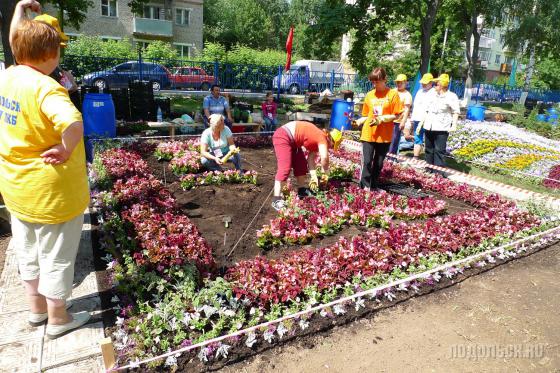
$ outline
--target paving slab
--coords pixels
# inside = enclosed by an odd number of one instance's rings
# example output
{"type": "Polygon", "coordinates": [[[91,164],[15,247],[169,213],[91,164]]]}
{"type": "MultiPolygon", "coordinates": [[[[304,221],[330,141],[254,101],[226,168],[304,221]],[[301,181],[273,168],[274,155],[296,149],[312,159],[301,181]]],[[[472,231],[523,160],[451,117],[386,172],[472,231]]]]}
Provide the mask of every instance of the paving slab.
{"type": "Polygon", "coordinates": [[[74,303],[70,312],[89,311],[92,315],[92,321],[81,328],[55,340],[49,340],[45,335],[45,326],[34,328],[27,324],[28,307],[25,297],[24,289],[17,272],[17,264],[14,251],[10,244],[7,250],[5,264],[0,277],[0,372],[35,372],[44,371],[61,373],[70,372],[101,372],[103,368],[98,342],[104,337],[104,326],[100,316],[101,310],[101,302],[99,297],[91,241],[91,227],[89,214],[86,213],[82,230],[82,235],[76,263],[73,293],[71,297],[74,303]]]}

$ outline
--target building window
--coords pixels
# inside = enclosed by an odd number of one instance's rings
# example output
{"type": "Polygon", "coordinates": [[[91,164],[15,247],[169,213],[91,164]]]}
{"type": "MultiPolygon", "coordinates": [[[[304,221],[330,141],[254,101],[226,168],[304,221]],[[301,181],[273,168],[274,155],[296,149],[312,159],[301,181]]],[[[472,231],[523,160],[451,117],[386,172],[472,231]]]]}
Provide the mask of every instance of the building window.
{"type": "Polygon", "coordinates": [[[501,56],[502,55],[496,54],[495,59],[495,64],[500,64],[501,60],[501,56]]]}
{"type": "Polygon", "coordinates": [[[513,64],[514,57],[506,57],[505,59],[505,63],[511,65],[513,64]]]}
{"type": "Polygon", "coordinates": [[[114,17],[118,17],[117,6],[117,0],[101,0],[101,8],[102,16],[114,17]]]}
{"type": "Polygon", "coordinates": [[[176,24],[181,25],[189,25],[190,21],[190,9],[176,8],[175,11],[176,24]]]}
{"type": "Polygon", "coordinates": [[[193,46],[191,45],[179,44],[175,44],[176,50],[177,50],[180,57],[183,58],[189,58],[193,56],[191,55],[193,46]]]}
{"type": "Polygon", "coordinates": [[[135,41],[137,48],[137,49],[144,50],[147,48],[150,43],[151,42],[143,41],[135,41]]]}
{"type": "Polygon", "coordinates": [[[152,19],[160,19],[161,12],[161,8],[157,6],[144,6],[143,9],[143,15],[142,13],[143,18],[152,19]]]}
{"type": "Polygon", "coordinates": [[[490,57],[490,52],[486,51],[480,51],[479,54],[479,59],[482,61],[488,61],[490,57]]]}

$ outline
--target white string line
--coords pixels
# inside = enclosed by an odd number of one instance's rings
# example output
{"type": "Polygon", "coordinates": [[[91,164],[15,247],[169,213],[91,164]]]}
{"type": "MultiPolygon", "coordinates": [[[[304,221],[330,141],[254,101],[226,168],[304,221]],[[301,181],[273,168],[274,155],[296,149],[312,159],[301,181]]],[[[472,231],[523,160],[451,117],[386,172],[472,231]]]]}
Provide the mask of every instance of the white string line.
{"type": "MultiPolygon", "coordinates": [[[[130,137],[100,138],[89,138],[88,140],[101,142],[111,140],[115,140],[125,142],[134,142],[138,140],[159,139],[169,139],[171,140],[179,138],[196,138],[201,136],[201,134],[183,134],[181,135],[176,135],[172,137],[168,135],[169,136],[148,136],[130,137]]],[[[273,131],[262,131],[260,132],[250,132],[232,133],[233,136],[236,137],[244,136],[265,135],[273,134],[273,131]]]]}
{"type": "Polygon", "coordinates": [[[505,249],[511,246],[516,246],[530,240],[546,235],[552,234],[560,230],[560,225],[546,231],[538,233],[528,237],[470,256],[466,258],[447,263],[427,271],[398,280],[363,291],[323,304],[267,322],[232,333],[205,341],[173,351],[124,366],[108,369],[107,372],[119,371],[137,367],[140,365],[172,356],[184,352],[188,351],[227,339],[235,337],[291,319],[300,317],[341,303],[345,303],[354,299],[364,297],[372,294],[376,294],[380,291],[390,288],[422,278],[428,278],[431,274],[442,271],[465,263],[474,261],[481,257],[487,256],[497,251],[505,249]]]}

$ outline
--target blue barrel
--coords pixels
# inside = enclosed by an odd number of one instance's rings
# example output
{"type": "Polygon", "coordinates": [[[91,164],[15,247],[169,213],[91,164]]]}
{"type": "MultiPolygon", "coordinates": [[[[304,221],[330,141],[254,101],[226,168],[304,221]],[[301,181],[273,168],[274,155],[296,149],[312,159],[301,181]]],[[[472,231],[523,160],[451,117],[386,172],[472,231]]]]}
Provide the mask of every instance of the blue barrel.
{"type": "Polygon", "coordinates": [[[338,99],[333,102],[330,123],[330,129],[335,128],[341,131],[351,129],[351,123],[353,119],[354,109],[354,104],[352,101],[348,102],[342,99],[338,99]]]}
{"type": "Polygon", "coordinates": [[[84,135],[91,137],[108,137],[112,138],[116,136],[116,125],[115,110],[111,94],[86,93],[83,103],[82,113],[84,124],[84,135]]]}
{"type": "Polygon", "coordinates": [[[547,113],[550,115],[557,115],[559,114],[557,110],[553,107],[549,109],[548,108],[547,113]]]}
{"type": "Polygon", "coordinates": [[[82,114],[84,125],[84,135],[86,159],[89,163],[93,161],[94,151],[92,141],[88,138],[107,137],[111,138],[116,137],[116,123],[114,103],[110,94],[87,93],[84,99],[82,109],[82,114]]]}
{"type": "Polygon", "coordinates": [[[469,106],[467,109],[467,119],[469,119],[475,121],[484,121],[486,108],[485,107],[480,105],[475,105],[477,106],[469,106]]]}
{"type": "Polygon", "coordinates": [[[552,123],[558,121],[559,117],[559,114],[557,113],[551,113],[548,117],[548,119],[547,119],[549,123],[552,123]]]}
{"type": "Polygon", "coordinates": [[[536,120],[542,122],[546,122],[547,120],[547,116],[544,114],[539,114],[536,116],[536,120]]]}

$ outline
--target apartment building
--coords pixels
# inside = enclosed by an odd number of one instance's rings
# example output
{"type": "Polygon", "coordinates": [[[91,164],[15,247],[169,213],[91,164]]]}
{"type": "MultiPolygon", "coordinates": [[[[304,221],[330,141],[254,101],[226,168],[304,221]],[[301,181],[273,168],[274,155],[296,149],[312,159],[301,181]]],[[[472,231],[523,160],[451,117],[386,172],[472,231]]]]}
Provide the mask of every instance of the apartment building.
{"type": "MultiPolygon", "coordinates": [[[[479,56],[480,66],[485,70],[486,79],[491,80],[495,79],[501,74],[507,74],[511,73],[513,63],[516,57],[504,44],[505,37],[504,34],[504,30],[499,28],[493,28],[489,29],[484,29],[482,32],[479,47],[479,56]]],[[[518,69],[522,70],[523,66],[518,66],[518,69]]]]}
{"type": "MultiPolygon", "coordinates": [[[[195,50],[202,50],[203,44],[203,0],[152,0],[144,6],[142,14],[134,14],[127,4],[129,0],[93,0],[93,6],[88,9],[85,20],[78,30],[66,25],[65,31],[71,38],[81,34],[90,35],[97,35],[104,39],[120,39],[127,38],[136,45],[143,47],[156,40],[160,40],[168,42],[175,46],[181,56],[186,58],[194,56],[195,50]]],[[[51,5],[47,5],[44,10],[50,14],[58,14],[51,5]]]]}

